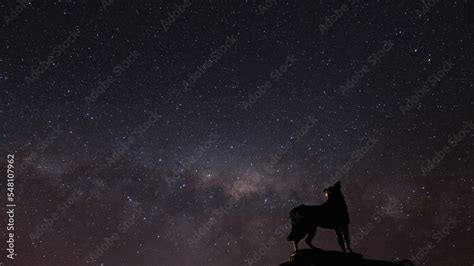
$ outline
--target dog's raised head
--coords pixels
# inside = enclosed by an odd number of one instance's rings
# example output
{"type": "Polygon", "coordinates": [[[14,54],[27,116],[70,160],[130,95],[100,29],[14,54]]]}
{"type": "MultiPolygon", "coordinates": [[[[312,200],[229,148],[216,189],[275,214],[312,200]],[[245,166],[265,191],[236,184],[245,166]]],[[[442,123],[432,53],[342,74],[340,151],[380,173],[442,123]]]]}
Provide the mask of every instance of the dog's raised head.
{"type": "Polygon", "coordinates": [[[336,183],[332,186],[325,189],[324,190],[325,195],[328,200],[335,200],[344,199],[343,195],[341,191],[341,184],[339,180],[337,183],[336,183]]]}

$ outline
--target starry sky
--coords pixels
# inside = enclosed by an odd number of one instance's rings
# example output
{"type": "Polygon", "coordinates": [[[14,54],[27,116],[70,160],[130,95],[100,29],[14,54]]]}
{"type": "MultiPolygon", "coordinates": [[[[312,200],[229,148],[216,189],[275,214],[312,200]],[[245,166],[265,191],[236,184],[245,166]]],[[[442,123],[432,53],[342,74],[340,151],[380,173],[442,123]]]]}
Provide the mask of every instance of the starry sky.
{"type": "MultiPolygon", "coordinates": [[[[5,1],[0,4],[2,15],[0,39],[0,146],[3,170],[7,154],[15,153],[16,184],[16,265],[274,265],[285,262],[294,247],[285,239],[289,232],[289,210],[303,203],[315,205],[324,202],[323,189],[340,179],[350,213],[353,250],[368,258],[393,260],[411,258],[421,265],[471,265],[474,261],[472,243],[474,172],[473,27],[473,5],[468,1],[212,1],[35,1],[5,1]]],[[[334,231],[319,229],[313,244],[321,248],[339,250],[334,231]]],[[[2,210],[1,236],[4,244],[6,216],[2,210]]],[[[5,199],[5,178],[1,178],[2,203],[5,199]]],[[[3,247],[0,262],[8,264],[3,247]]]]}

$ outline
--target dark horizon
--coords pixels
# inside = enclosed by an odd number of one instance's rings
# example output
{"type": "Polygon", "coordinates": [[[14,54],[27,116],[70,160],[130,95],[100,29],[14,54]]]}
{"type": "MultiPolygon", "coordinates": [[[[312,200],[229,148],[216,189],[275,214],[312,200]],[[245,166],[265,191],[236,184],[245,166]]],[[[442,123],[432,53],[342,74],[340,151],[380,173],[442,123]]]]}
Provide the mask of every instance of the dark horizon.
{"type": "MultiPolygon", "coordinates": [[[[8,184],[14,184],[14,207],[8,207],[7,197],[2,195],[1,242],[9,246],[7,233],[14,233],[15,265],[277,265],[286,261],[294,246],[286,240],[290,230],[290,210],[301,204],[316,205],[324,203],[324,189],[340,180],[348,209],[353,250],[369,259],[390,260],[415,259],[419,266],[471,265],[474,261],[472,249],[473,164],[473,40],[472,3],[465,1],[378,1],[370,4],[362,1],[239,1],[224,4],[217,1],[140,2],[63,0],[50,2],[2,1],[0,76],[1,170],[14,168],[14,181],[3,177],[0,186],[5,196],[8,184]],[[14,230],[8,229],[8,208],[14,209],[14,230]]],[[[312,243],[319,248],[340,251],[334,231],[319,229],[312,243]]],[[[0,262],[9,265],[8,250],[3,247],[0,262]]]]}

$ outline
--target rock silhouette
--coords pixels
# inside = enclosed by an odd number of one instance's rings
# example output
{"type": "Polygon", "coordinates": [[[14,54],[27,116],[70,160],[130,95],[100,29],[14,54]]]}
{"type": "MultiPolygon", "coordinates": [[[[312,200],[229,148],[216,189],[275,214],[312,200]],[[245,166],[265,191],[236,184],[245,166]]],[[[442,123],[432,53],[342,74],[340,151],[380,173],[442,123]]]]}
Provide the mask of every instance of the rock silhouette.
{"type": "Polygon", "coordinates": [[[290,255],[289,262],[284,263],[279,266],[414,266],[415,264],[408,260],[398,261],[386,261],[366,259],[360,254],[354,253],[347,253],[335,251],[331,251],[318,249],[303,249],[294,252],[290,255]]]}

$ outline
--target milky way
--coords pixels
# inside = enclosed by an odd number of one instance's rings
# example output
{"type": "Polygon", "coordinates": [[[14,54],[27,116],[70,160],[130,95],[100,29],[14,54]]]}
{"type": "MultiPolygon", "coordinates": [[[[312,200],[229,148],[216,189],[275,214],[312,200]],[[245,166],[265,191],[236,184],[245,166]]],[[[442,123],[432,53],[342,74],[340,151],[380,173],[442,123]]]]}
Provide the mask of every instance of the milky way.
{"type": "MultiPolygon", "coordinates": [[[[3,1],[0,52],[0,106],[2,169],[7,168],[7,154],[15,155],[15,265],[277,265],[286,261],[293,248],[286,238],[289,233],[289,211],[300,204],[323,204],[323,189],[339,180],[350,212],[353,250],[368,258],[392,260],[410,258],[420,265],[469,265],[473,264],[473,150],[474,123],[472,2],[464,1],[290,1],[235,1],[225,4],[218,1],[141,2],[64,0],[60,1],[3,1]]],[[[1,177],[2,264],[11,265],[6,248],[8,219],[5,205],[6,177],[1,177]]],[[[312,243],[321,248],[339,250],[334,232],[321,228],[312,243]]]]}

